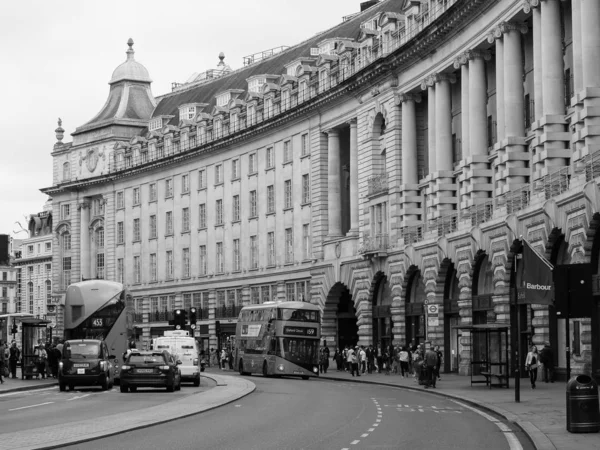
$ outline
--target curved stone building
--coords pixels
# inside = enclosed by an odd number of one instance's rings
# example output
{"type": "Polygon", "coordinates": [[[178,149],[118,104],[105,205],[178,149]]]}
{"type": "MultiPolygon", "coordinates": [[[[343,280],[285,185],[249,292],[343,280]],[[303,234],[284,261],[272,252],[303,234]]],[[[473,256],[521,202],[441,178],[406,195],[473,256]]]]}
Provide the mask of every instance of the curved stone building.
{"type": "MultiPolygon", "coordinates": [[[[566,373],[566,342],[570,342],[572,370],[599,373],[598,297],[587,315],[570,320],[570,337],[565,335],[565,322],[551,305],[511,306],[519,274],[513,274],[522,236],[554,266],[587,263],[599,274],[600,238],[596,236],[600,206],[597,178],[600,165],[600,2],[580,0],[389,0],[365,3],[364,10],[332,28],[297,45],[245,58],[245,66],[234,71],[222,63],[155,99],[151,94],[149,73],[133,59],[132,41],[126,62],[114,72],[107,104],[92,121],[74,131],[72,143],[63,144],[61,126],[54,150],[54,183],[43,191],[52,195],[55,221],[54,286],[58,296],[70,281],[102,276],[130,284],[138,316],[139,339],[146,341],[166,328],[170,310],[195,304],[201,311],[199,334],[205,347],[222,345],[233,330],[240,306],[270,300],[304,299],[323,307],[322,332],[330,345],[431,342],[442,347],[444,370],[468,374],[487,347],[479,334],[471,336],[472,328],[510,329],[512,349],[517,343],[516,310],[520,310],[519,337],[522,345],[551,343],[560,373],[566,373]]],[[[496,343],[493,352],[508,351],[507,344],[496,343]]]]}

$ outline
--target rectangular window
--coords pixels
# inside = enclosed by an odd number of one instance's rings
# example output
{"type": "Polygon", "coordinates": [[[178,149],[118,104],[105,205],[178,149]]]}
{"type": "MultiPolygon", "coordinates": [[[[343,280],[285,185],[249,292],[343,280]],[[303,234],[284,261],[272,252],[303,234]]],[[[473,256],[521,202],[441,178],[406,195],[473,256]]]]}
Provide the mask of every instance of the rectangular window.
{"type": "Polygon", "coordinates": [[[250,262],[251,268],[254,269],[258,268],[258,245],[257,240],[258,240],[256,235],[254,235],[250,237],[251,262],[250,260],[250,262]]]}
{"type": "Polygon", "coordinates": [[[32,245],[28,245],[28,255],[33,255],[34,251],[34,246],[32,245]]]}
{"type": "Polygon", "coordinates": [[[232,221],[235,222],[240,221],[240,199],[239,195],[235,195],[233,196],[232,209],[232,221]]]}
{"type": "Polygon", "coordinates": [[[183,176],[182,174],[182,193],[189,193],[189,176],[188,174],[184,174],[183,176]]]}
{"type": "Polygon", "coordinates": [[[206,187],[206,171],[203,169],[198,171],[198,189],[202,189],[206,187]]]}
{"type": "Polygon", "coordinates": [[[305,260],[310,259],[310,253],[311,255],[310,246],[310,225],[308,224],[303,224],[303,259],[305,260]]]}
{"type": "Polygon", "coordinates": [[[170,279],[169,280],[173,278],[173,252],[174,251],[170,250],[166,252],[166,279],[170,279]]]}
{"type": "Polygon", "coordinates": [[[251,192],[250,190],[250,217],[257,217],[257,192],[256,190],[252,190],[251,192]]]}
{"type": "Polygon", "coordinates": [[[310,202],[310,179],[308,174],[304,174],[302,177],[302,204],[306,204],[310,202]]]}
{"type": "Polygon", "coordinates": [[[236,159],[232,161],[232,180],[238,179],[240,175],[239,172],[239,161],[240,160],[236,159]]]}
{"type": "Polygon", "coordinates": [[[223,244],[222,242],[218,242],[217,244],[216,242],[216,272],[219,273],[223,273],[224,271],[223,250],[223,244]]]}
{"type": "Polygon", "coordinates": [[[151,183],[149,186],[149,201],[152,202],[156,201],[157,199],[157,187],[156,183],[151,183]]]}
{"type": "Polygon", "coordinates": [[[139,241],[141,240],[140,231],[140,220],[139,218],[135,218],[133,221],[133,240],[134,242],[139,241]]]}
{"type": "Polygon", "coordinates": [[[275,264],[275,237],[274,232],[269,232],[267,236],[267,241],[268,261],[268,265],[270,266],[274,266],[275,264]]]}
{"type": "Polygon", "coordinates": [[[141,271],[140,260],[140,256],[134,256],[134,283],[140,283],[141,281],[141,271]]]}
{"type": "Polygon", "coordinates": [[[207,271],[207,259],[206,246],[204,245],[200,245],[199,248],[199,267],[200,275],[206,275],[207,271]]]}
{"type": "Polygon", "coordinates": [[[104,253],[97,253],[96,256],[96,278],[99,279],[104,279],[104,271],[105,267],[104,258],[104,253]]]}
{"type": "Polygon", "coordinates": [[[166,235],[172,235],[173,233],[173,228],[172,211],[167,211],[166,214],[166,220],[165,225],[166,235]]]}
{"type": "Polygon", "coordinates": [[[275,162],[274,161],[274,156],[273,149],[272,147],[268,147],[266,150],[266,169],[274,167],[275,162]]]}
{"type": "Polygon", "coordinates": [[[267,213],[273,213],[275,210],[275,200],[274,187],[273,185],[269,185],[268,187],[267,185],[267,213]]]}
{"type": "Polygon", "coordinates": [[[233,271],[239,271],[240,269],[240,240],[238,239],[234,239],[233,242],[233,271]]]}
{"type": "Polygon", "coordinates": [[[256,160],[256,153],[254,153],[249,155],[249,164],[248,173],[251,174],[256,173],[257,169],[256,160]]]}
{"type": "Polygon", "coordinates": [[[133,188],[133,205],[139,205],[140,203],[140,188],[133,188]]]}
{"type": "Polygon", "coordinates": [[[189,278],[190,276],[190,249],[188,248],[184,248],[182,253],[183,275],[184,278],[189,278]]]}
{"type": "Polygon", "coordinates": [[[156,253],[152,253],[151,255],[150,253],[150,281],[157,281],[157,257],[156,253]]]}
{"type": "Polygon", "coordinates": [[[292,263],[294,255],[293,254],[293,232],[292,228],[288,228],[286,229],[285,230],[285,239],[286,263],[292,263]]]}
{"type": "Polygon", "coordinates": [[[292,185],[291,180],[286,180],[284,183],[284,194],[285,202],[284,207],[285,209],[293,207],[292,206],[292,185]]]}
{"type": "Polygon", "coordinates": [[[150,239],[155,239],[157,236],[157,219],[156,215],[151,215],[150,218],[150,239]]]}
{"type": "Polygon", "coordinates": [[[301,135],[301,155],[304,156],[308,155],[309,154],[308,141],[308,133],[306,133],[301,135]]]}
{"type": "Polygon", "coordinates": [[[199,228],[201,229],[206,228],[206,205],[207,204],[203,203],[199,205],[199,228]]]}
{"type": "Polygon", "coordinates": [[[66,252],[71,250],[71,235],[69,234],[66,234],[62,235],[62,248],[63,252],[66,252]]]}
{"type": "Polygon", "coordinates": [[[124,244],[124,222],[120,221],[121,222],[117,222],[117,244],[124,244]]]}
{"type": "Polygon", "coordinates": [[[260,304],[260,287],[254,286],[252,287],[251,288],[251,293],[250,298],[251,304],[260,304]]]}
{"type": "Polygon", "coordinates": [[[173,181],[172,179],[168,179],[166,180],[165,181],[165,198],[168,198],[173,196],[173,181]]]}
{"type": "Polygon", "coordinates": [[[123,258],[118,258],[117,261],[117,281],[120,283],[124,283],[124,262],[123,258]]]}
{"type": "Polygon", "coordinates": [[[61,220],[66,220],[70,219],[70,204],[65,204],[61,205],[61,220]]]}
{"type": "Polygon", "coordinates": [[[45,251],[47,252],[51,251],[52,247],[52,244],[50,242],[46,242],[48,243],[45,243],[45,251]]]}
{"type": "Polygon", "coordinates": [[[219,225],[223,224],[223,208],[222,199],[218,199],[220,200],[216,200],[216,208],[215,225],[219,225]]]}
{"type": "Polygon", "coordinates": [[[182,232],[186,232],[190,231],[190,216],[189,207],[188,209],[187,207],[182,209],[182,232]]]}
{"type": "Polygon", "coordinates": [[[296,301],[296,294],[295,289],[296,285],[293,281],[292,283],[286,283],[286,301],[296,301]]]}
{"type": "Polygon", "coordinates": [[[283,144],[284,163],[291,162],[292,160],[292,156],[291,141],[285,141],[283,144]]]}
{"type": "Polygon", "coordinates": [[[249,126],[254,125],[256,122],[256,118],[255,109],[254,105],[250,105],[247,109],[247,121],[249,126]]]}
{"type": "Polygon", "coordinates": [[[103,216],[104,214],[104,210],[105,204],[104,199],[100,198],[98,198],[93,200],[93,215],[96,216],[103,216]]]}
{"type": "Polygon", "coordinates": [[[116,205],[117,209],[121,209],[124,208],[124,195],[123,191],[119,191],[121,192],[117,192],[116,203],[116,205]]]}
{"type": "Polygon", "coordinates": [[[223,165],[219,164],[215,166],[215,184],[219,184],[222,183],[222,166],[223,165]]]}

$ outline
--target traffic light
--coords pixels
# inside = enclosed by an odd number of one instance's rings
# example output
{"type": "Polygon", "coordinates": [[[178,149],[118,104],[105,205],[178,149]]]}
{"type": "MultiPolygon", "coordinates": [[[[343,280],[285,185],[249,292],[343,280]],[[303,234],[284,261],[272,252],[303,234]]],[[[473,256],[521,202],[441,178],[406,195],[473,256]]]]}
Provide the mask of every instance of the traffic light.
{"type": "Polygon", "coordinates": [[[216,336],[219,336],[220,332],[220,321],[216,320],[218,321],[215,321],[215,332],[216,336]]]}
{"type": "Polygon", "coordinates": [[[181,330],[185,329],[186,323],[186,310],[182,309],[176,309],[174,312],[174,325],[176,330],[181,330]]]}
{"type": "Polygon", "coordinates": [[[196,328],[197,318],[196,311],[197,311],[195,307],[191,307],[189,311],[189,316],[190,328],[191,330],[195,330],[196,328]]]}
{"type": "Polygon", "coordinates": [[[18,333],[18,328],[16,324],[13,324],[11,330],[11,334],[15,335],[16,334],[18,333]]]}

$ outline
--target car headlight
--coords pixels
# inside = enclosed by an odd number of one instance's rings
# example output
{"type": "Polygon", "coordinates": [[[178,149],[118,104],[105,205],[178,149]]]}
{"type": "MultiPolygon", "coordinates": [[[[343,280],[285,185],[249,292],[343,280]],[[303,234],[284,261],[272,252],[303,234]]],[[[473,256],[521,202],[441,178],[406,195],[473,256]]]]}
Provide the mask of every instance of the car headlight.
{"type": "Polygon", "coordinates": [[[313,371],[314,373],[318,373],[319,372],[318,367],[313,367],[313,371]]]}
{"type": "Polygon", "coordinates": [[[159,366],[159,369],[164,371],[168,371],[170,368],[170,366],[166,365],[161,365],[163,366],[159,366]]]}
{"type": "Polygon", "coordinates": [[[127,370],[131,369],[131,366],[126,365],[122,365],[124,366],[121,366],[121,370],[127,370]]]}
{"type": "Polygon", "coordinates": [[[278,366],[278,370],[283,372],[284,370],[284,366],[285,365],[281,364],[278,366]]]}
{"type": "Polygon", "coordinates": [[[198,365],[198,360],[196,357],[193,361],[193,365],[198,365]]]}
{"type": "Polygon", "coordinates": [[[101,361],[99,365],[101,371],[106,371],[107,369],[107,362],[105,361],[101,361]]]}
{"type": "Polygon", "coordinates": [[[60,361],[58,365],[59,369],[61,369],[62,371],[63,367],[63,361],[60,361]]]}

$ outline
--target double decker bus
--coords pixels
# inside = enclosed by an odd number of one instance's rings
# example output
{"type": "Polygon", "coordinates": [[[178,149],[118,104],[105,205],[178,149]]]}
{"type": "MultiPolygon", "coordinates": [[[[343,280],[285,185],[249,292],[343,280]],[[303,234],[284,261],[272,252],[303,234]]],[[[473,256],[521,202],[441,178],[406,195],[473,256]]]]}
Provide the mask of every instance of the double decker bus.
{"type": "Polygon", "coordinates": [[[97,339],[105,341],[111,354],[115,356],[114,364],[115,374],[115,381],[120,379],[120,365],[119,360],[126,351],[129,343],[134,339],[134,309],[128,306],[129,293],[123,284],[116,282],[104,280],[88,280],[69,285],[66,292],[65,303],[65,339],[97,339]]]}
{"type": "Polygon", "coordinates": [[[318,364],[320,336],[320,311],[318,306],[309,303],[293,301],[294,302],[268,302],[258,305],[248,305],[241,309],[236,328],[236,338],[235,363],[240,374],[245,375],[260,373],[266,376],[300,376],[304,379],[319,375],[318,364]]]}

